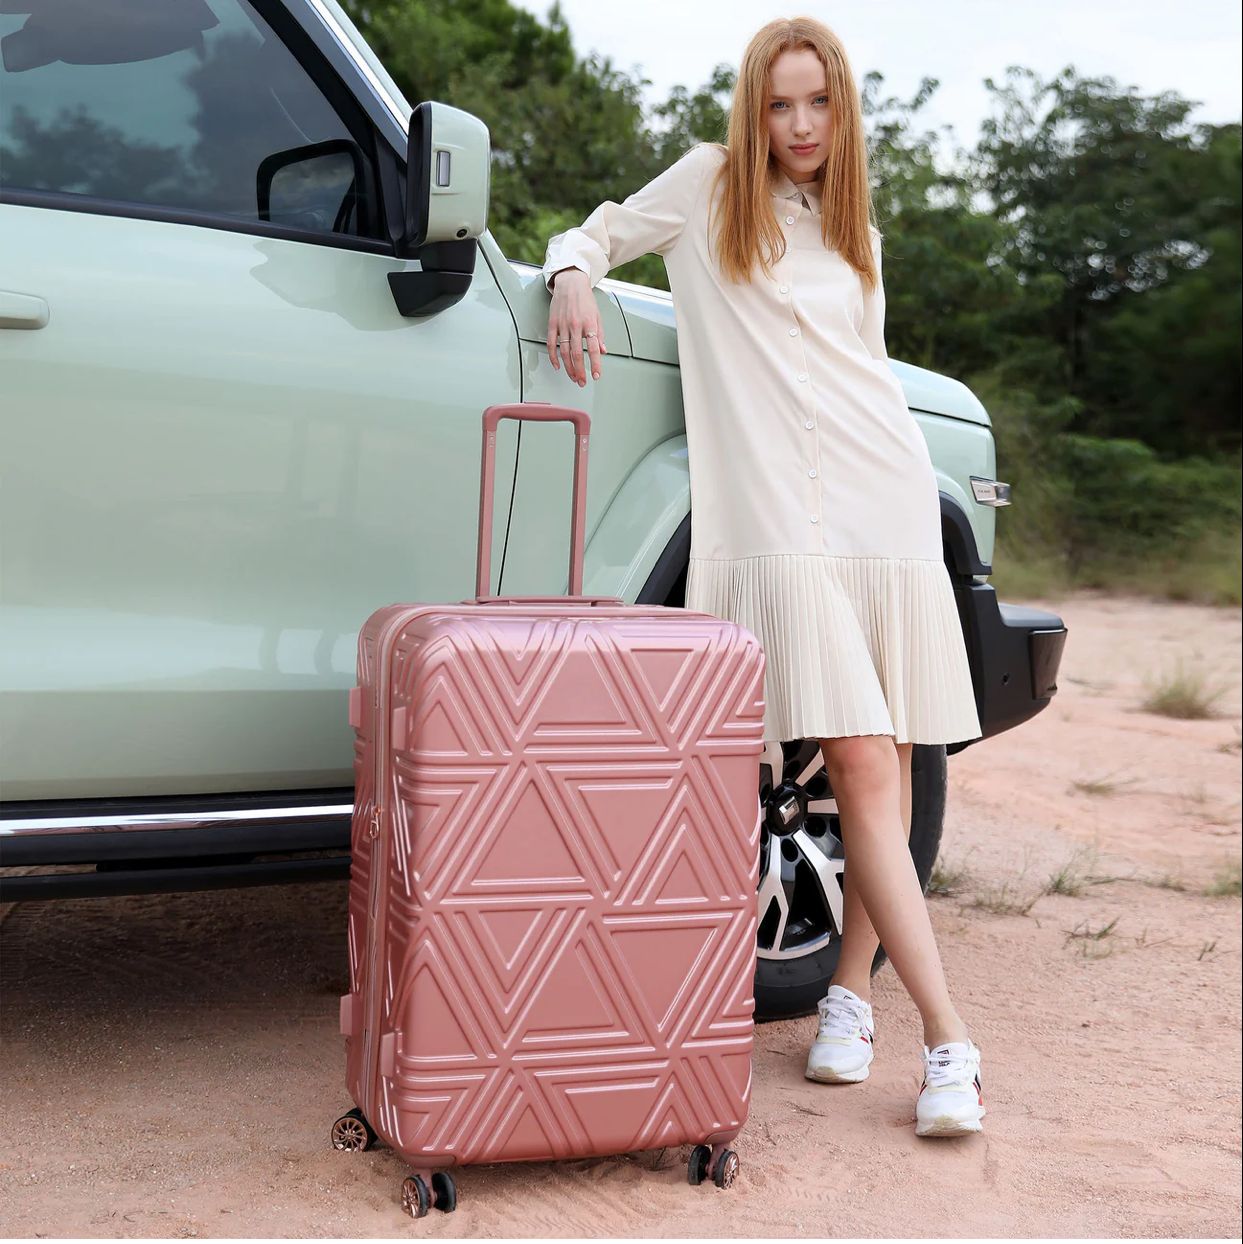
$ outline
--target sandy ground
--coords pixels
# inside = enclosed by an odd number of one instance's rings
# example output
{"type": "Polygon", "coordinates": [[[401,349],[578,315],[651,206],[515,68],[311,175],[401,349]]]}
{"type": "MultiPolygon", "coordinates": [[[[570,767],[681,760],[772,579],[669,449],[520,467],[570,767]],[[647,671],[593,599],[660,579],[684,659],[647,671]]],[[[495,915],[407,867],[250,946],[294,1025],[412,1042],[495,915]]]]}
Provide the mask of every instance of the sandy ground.
{"type": "Polygon", "coordinates": [[[813,1020],[764,1024],[757,1030],[753,1113],[738,1143],[742,1172],[731,1191],[686,1185],[684,1150],[569,1163],[468,1169],[459,1175],[460,1209],[415,1223],[398,1209],[402,1162],[387,1149],[345,1156],[328,1148],[327,1129],[346,1101],[336,999],[345,987],[345,884],[0,907],[4,1130],[0,1148],[0,1231],[7,1236],[1094,1236],[1239,1236],[1240,1230],[1240,899],[1201,893],[1240,851],[1240,612],[1086,596],[1049,603],[1071,626],[1059,696],[1035,721],[950,759],[951,789],[941,867],[958,881],[929,902],[951,986],[984,1056],[985,1133],[952,1141],[916,1139],[911,1123],[921,1069],[918,1017],[890,965],[874,981],[878,1052],[870,1080],[855,1086],[815,1086],[801,1076],[813,1020]],[[1214,720],[1176,721],[1139,711],[1145,683],[1181,655],[1227,685],[1214,720]],[[1061,870],[1078,894],[1041,893],[1061,870]]]}

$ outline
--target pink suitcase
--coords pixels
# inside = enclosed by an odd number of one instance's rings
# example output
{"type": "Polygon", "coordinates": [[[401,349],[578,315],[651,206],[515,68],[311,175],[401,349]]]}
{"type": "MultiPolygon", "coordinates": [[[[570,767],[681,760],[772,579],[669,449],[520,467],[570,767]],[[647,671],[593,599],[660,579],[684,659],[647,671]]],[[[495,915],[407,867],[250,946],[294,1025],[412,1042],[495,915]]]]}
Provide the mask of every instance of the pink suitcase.
{"type": "Polygon", "coordinates": [[[589,415],[572,407],[526,402],[484,410],[477,595],[458,604],[397,604],[374,612],[359,634],[358,685],[350,694],[356,777],[348,926],[351,992],[340,1000],[349,1093],[357,1106],[332,1126],[334,1146],[362,1150],[383,1139],[413,1168],[402,1188],[402,1206],[416,1217],[457,1204],[452,1167],[466,1164],[592,1156],[692,1144],[688,1180],[729,1186],[739,1158],[727,1146],[744,1124],[750,1098],[764,653],[752,631],[706,613],[581,595],[589,415]],[[569,597],[488,596],[496,426],[501,418],[573,422],[576,440],[569,597]]]}

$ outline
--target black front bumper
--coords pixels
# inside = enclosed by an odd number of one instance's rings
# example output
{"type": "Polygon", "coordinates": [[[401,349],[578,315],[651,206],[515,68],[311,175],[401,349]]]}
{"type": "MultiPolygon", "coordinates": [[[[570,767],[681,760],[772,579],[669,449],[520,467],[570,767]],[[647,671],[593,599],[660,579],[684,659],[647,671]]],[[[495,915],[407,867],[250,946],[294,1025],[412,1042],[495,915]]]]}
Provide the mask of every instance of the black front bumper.
{"type": "MultiPolygon", "coordinates": [[[[984,739],[1015,727],[1043,710],[1057,691],[1057,678],[1068,628],[1057,615],[1029,607],[998,602],[993,586],[969,581],[955,585],[955,594],[972,673],[978,714],[984,739]]],[[[953,753],[982,739],[948,745],[947,752],[953,753]]]]}

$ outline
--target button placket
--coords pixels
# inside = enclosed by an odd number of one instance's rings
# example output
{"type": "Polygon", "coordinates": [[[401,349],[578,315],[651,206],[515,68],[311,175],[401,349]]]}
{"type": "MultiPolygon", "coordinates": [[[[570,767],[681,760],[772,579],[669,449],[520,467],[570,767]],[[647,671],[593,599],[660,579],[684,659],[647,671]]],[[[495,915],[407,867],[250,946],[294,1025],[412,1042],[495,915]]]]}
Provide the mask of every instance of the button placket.
{"type": "MultiPolygon", "coordinates": [[[[807,474],[812,492],[812,504],[809,514],[811,524],[819,524],[823,501],[823,485],[820,478],[819,464],[820,438],[816,434],[813,438],[813,465],[808,469],[807,474]]],[[[805,420],[805,428],[814,429],[815,424],[814,419],[805,420]]]]}
{"type": "MultiPolygon", "coordinates": [[[[810,488],[814,490],[811,495],[811,507],[808,512],[809,525],[818,525],[820,521],[821,502],[821,487],[819,483],[819,440],[816,436],[812,456],[813,465],[807,467],[807,476],[810,488]]],[[[804,391],[809,395],[812,418],[804,417],[804,428],[814,432],[816,428],[815,415],[815,395],[809,383],[809,373],[805,370],[801,370],[796,373],[796,382],[808,386],[804,391]]],[[[795,323],[787,332],[791,338],[799,338],[800,328],[797,323],[797,313],[791,296],[788,301],[791,316],[795,323]]],[[[779,294],[790,295],[790,285],[787,281],[779,285],[779,294]]],[[[795,224],[795,216],[786,216],[786,224],[795,224]]],[[[802,363],[805,369],[807,364],[804,346],[802,363]]]]}
{"type": "Polygon", "coordinates": [[[810,448],[811,465],[807,468],[807,477],[810,482],[811,494],[811,505],[808,514],[810,524],[819,524],[822,507],[822,487],[819,482],[820,474],[820,438],[816,434],[816,395],[809,382],[809,374],[805,371],[797,373],[796,380],[805,385],[809,400],[803,423],[805,429],[813,432],[812,444],[810,448]]]}

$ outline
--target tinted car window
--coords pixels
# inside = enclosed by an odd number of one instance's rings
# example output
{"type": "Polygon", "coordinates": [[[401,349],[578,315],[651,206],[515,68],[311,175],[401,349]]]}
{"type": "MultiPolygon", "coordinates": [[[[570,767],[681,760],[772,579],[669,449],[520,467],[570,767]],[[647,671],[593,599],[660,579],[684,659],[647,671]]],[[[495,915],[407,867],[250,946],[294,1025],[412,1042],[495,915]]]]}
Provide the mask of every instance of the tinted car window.
{"type": "Polygon", "coordinates": [[[3,187],[68,194],[331,231],[376,236],[367,188],[372,182],[365,158],[333,107],[283,43],[246,0],[6,0],[0,13],[0,183],[3,187]]]}

